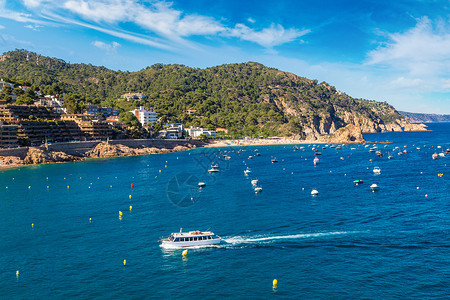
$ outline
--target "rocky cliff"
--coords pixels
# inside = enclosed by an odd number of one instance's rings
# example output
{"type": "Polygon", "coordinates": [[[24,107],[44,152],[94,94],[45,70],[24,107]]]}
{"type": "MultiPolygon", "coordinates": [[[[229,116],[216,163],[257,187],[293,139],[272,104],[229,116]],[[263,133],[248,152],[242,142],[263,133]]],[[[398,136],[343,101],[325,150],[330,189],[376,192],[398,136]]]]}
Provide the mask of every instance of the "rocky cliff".
{"type": "Polygon", "coordinates": [[[341,144],[358,143],[362,143],[366,142],[362,134],[361,128],[352,124],[350,124],[346,126],[337,130],[331,134],[320,137],[319,141],[320,140],[323,142],[335,144],[341,144]]]}

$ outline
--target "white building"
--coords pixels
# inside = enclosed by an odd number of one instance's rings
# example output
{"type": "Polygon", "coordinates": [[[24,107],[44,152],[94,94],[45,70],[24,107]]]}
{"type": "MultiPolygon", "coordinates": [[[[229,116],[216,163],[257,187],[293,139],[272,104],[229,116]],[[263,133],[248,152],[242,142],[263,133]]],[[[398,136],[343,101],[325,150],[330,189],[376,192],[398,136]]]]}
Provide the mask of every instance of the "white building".
{"type": "Polygon", "coordinates": [[[139,121],[143,126],[149,124],[153,125],[154,124],[158,121],[156,112],[151,111],[147,111],[142,105],[139,109],[136,109],[132,111],[129,112],[133,113],[136,116],[139,121]]]}
{"type": "Polygon", "coordinates": [[[203,134],[207,136],[216,136],[216,132],[211,130],[206,129],[197,127],[193,127],[191,126],[190,128],[186,129],[187,134],[191,137],[193,138],[197,138],[200,137],[201,134],[203,134]]]}

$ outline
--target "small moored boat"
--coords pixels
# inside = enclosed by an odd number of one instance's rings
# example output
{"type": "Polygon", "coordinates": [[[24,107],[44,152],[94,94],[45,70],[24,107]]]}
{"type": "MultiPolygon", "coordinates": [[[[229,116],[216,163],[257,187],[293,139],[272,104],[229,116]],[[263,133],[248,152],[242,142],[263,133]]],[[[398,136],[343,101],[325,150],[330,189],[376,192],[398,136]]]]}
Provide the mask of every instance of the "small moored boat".
{"type": "Polygon", "coordinates": [[[375,183],[373,183],[370,187],[372,191],[373,192],[379,190],[379,186],[375,183]]]}
{"type": "Polygon", "coordinates": [[[182,232],[182,227],[179,233],[173,233],[167,238],[160,240],[161,244],[161,247],[172,248],[180,248],[211,245],[216,245],[221,243],[222,239],[210,231],[198,231],[182,232]]]}
{"type": "Polygon", "coordinates": [[[219,169],[218,168],[210,167],[212,168],[207,171],[210,173],[220,172],[219,171],[219,169]]]}
{"type": "Polygon", "coordinates": [[[256,179],[255,179],[251,181],[251,183],[254,187],[255,186],[258,184],[258,180],[256,179]]]}
{"type": "Polygon", "coordinates": [[[262,187],[255,187],[254,191],[256,192],[254,193],[258,193],[262,192],[262,187]]]}
{"type": "Polygon", "coordinates": [[[363,180],[359,179],[353,181],[355,185],[358,185],[363,183],[363,180]]]}
{"type": "Polygon", "coordinates": [[[316,196],[320,193],[316,190],[314,188],[311,192],[311,193],[312,196],[316,196]]]}
{"type": "Polygon", "coordinates": [[[380,168],[376,166],[375,168],[374,166],[373,173],[376,174],[381,174],[381,169],[380,168]]]}

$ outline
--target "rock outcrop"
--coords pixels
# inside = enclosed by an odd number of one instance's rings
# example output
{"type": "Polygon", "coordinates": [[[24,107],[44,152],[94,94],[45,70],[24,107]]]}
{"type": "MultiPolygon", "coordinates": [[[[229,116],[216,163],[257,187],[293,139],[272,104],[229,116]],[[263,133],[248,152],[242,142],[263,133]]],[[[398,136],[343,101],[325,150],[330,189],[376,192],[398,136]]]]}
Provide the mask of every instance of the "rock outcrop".
{"type": "Polygon", "coordinates": [[[41,164],[45,163],[64,162],[72,161],[81,160],[81,158],[66,154],[65,152],[55,151],[49,151],[41,149],[34,147],[30,147],[24,159],[23,160],[23,164],[41,164]]]}
{"type": "Polygon", "coordinates": [[[404,125],[404,131],[427,131],[426,127],[428,127],[424,124],[416,124],[408,123],[404,125]]]}
{"type": "Polygon", "coordinates": [[[365,141],[362,134],[361,128],[352,124],[350,124],[340,129],[329,135],[323,136],[321,137],[321,141],[328,143],[337,144],[360,143],[364,143],[365,141]]]}
{"type": "Polygon", "coordinates": [[[124,156],[135,155],[137,154],[135,150],[135,149],[120,144],[116,145],[111,144],[107,142],[102,142],[98,144],[91,150],[89,151],[84,155],[87,157],[111,157],[124,156]]]}
{"type": "Polygon", "coordinates": [[[111,144],[107,142],[101,142],[95,146],[92,150],[86,152],[85,157],[111,157],[124,156],[137,155],[154,154],[174,152],[181,151],[189,150],[191,148],[184,146],[177,145],[172,149],[151,147],[133,148],[124,145],[118,144],[111,144]]]}

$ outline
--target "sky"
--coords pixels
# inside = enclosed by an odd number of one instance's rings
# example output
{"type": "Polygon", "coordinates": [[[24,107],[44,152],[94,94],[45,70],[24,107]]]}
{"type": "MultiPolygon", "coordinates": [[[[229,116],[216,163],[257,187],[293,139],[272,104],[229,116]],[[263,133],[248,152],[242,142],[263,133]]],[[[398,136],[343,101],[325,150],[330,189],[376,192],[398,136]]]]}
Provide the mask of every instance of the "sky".
{"type": "Polygon", "coordinates": [[[156,63],[185,65],[196,68],[205,68],[225,64],[253,61],[301,76],[326,82],[353,97],[387,102],[400,111],[446,114],[450,114],[450,1],[434,0],[316,0],[312,1],[296,0],[192,0],[186,1],[130,0],[0,0],[0,53],[22,48],[46,56],[59,58],[71,63],[84,63],[125,71],[138,71],[156,63]]]}

